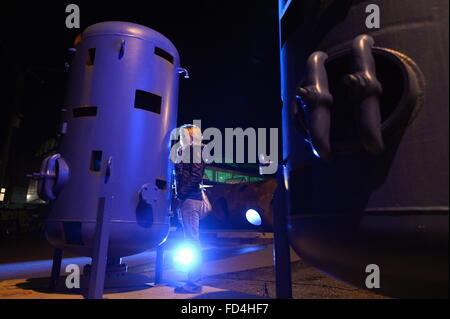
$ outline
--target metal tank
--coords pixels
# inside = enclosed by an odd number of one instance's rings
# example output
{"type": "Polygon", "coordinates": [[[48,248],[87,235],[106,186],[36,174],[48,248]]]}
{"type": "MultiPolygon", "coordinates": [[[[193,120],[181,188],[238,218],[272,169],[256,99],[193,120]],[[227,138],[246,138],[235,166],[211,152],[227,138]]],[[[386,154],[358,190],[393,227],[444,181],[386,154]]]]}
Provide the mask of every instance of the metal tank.
{"type": "Polygon", "coordinates": [[[327,273],[363,288],[369,288],[374,292],[395,297],[448,297],[448,101],[448,0],[299,1],[279,0],[280,47],[283,112],[283,158],[286,163],[284,177],[288,192],[288,226],[291,245],[304,260],[327,273]],[[366,21],[375,3],[380,9],[381,28],[367,28],[366,21]],[[371,286],[372,265],[378,266],[379,286],[371,286]]]}
{"type": "Polygon", "coordinates": [[[170,132],[176,126],[179,74],[186,70],[180,68],[180,58],[175,46],[163,35],[147,27],[127,22],[103,22],[88,27],[82,35],[82,41],[77,45],[70,67],[70,76],[67,96],[64,108],[65,120],[59,153],[44,160],[40,174],[39,191],[41,197],[51,201],[51,209],[46,226],[46,235],[50,243],[55,247],[84,256],[92,256],[99,198],[110,198],[110,211],[108,261],[135,254],[157,246],[167,238],[169,231],[170,192],[172,163],[169,158],[170,152],[170,132]]]}

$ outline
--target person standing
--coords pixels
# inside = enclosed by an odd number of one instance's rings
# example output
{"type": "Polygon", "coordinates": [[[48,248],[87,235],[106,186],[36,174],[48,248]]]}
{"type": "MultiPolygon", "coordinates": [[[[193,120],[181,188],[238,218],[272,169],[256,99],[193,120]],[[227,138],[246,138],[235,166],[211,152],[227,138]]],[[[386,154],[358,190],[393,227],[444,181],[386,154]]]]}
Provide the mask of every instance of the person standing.
{"type": "Polygon", "coordinates": [[[202,192],[200,187],[204,174],[205,164],[202,158],[202,153],[203,147],[202,140],[202,136],[200,128],[194,125],[187,124],[180,127],[180,146],[177,152],[178,159],[175,165],[176,196],[178,200],[178,212],[181,218],[185,240],[192,248],[196,257],[193,262],[188,271],[188,279],[185,285],[175,289],[175,293],[196,293],[201,292],[202,288],[200,283],[201,277],[201,269],[202,263],[200,242],[199,235],[199,223],[202,205],[202,192]]]}

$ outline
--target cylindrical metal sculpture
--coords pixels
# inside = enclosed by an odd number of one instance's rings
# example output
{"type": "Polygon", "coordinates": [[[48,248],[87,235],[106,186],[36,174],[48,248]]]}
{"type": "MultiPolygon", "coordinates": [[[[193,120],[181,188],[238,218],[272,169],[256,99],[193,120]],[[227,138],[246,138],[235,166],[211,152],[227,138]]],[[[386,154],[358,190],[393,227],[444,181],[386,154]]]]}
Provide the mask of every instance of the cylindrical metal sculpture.
{"type": "Polygon", "coordinates": [[[138,253],[157,246],[165,240],[169,232],[169,212],[172,163],[170,159],[170,132],[176,125],[178,91],[180,67],[179,55],[174,45],[165,37],[152,29],[132,23],[118,22],[102,22],[85,29],[70,66],[70,78],[65,108],[67,123],[60,147],[60,157],[50,158],[44,164],[40,190],[43,196],[52,199],[51,210],[46,227],[46,234],[50,243],[56,247],[85,256],[92,256],[99,197],[111,198],[111,213],[108,258],[113,259],[138,253]],[[47,170],[52,170],[53,174],[45,175],[47,170]]]}
{"type": "Polygon", "coordinates": [[[280,0],[280,26],[283,122],[283,155],[286,163],[285,178],[289,195],[289,229],[292,246],[302,258],[320,269],[363,288],[372,288],[374,292],[399,297],[448,297],[448,34],[448,1],[403,0],[395,1],[372,0],[368,1],[287,1],[280,0]],[[366,9],[375,5],[379,8],[381,28],[368,28],[366,9]],[[380,286],[375,288],[366,282],[373,264],[379,267],[380,286]]]}

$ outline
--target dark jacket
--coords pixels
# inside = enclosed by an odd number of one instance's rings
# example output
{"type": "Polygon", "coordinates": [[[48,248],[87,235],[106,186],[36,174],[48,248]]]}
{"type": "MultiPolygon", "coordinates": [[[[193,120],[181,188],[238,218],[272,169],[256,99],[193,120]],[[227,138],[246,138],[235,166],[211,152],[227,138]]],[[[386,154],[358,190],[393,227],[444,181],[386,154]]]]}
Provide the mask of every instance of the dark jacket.
{"type": "MultiPolygon", "coordinates": [[[[175,164],[175,172],[176,188],[177,198],[181,200],[189,199],[202,200],[201,191],[199,185],[201,184],[204,174],[205,164],[202,158],[201,153],[204,147],[196,147],[190,146],[189,150],[190,156],[189,162],[182,162],[175,164]],[[194,159],[198,160],[195,163],[194,159]]],[[[180,155],[181,150],[177,151],[180,155]]]]}

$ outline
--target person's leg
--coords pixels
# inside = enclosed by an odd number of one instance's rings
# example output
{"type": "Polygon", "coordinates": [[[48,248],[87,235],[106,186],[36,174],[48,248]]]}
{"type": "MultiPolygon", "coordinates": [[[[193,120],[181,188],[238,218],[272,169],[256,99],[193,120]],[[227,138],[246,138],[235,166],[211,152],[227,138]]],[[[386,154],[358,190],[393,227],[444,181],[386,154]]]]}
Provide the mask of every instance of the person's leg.
{"type": "Polygon", "coordinates": [[[188,283],[192,285],[198,285],[201,278],[201,272],[202,258],[200,242],[199,237],[199,216],[201,205],[201,201],[188,199],[183,202],[181,208],[181,212],[183,224],[183,228],[186,241],[190,243],[194,247],[196,255],[196,259],[194,263],[191,267],[188,272],[188,283]]]}
{"type": "Polygon", "coordinates": [[[189,199],[183,201],[181,208],[181,212],[183,228],[185,239],[189,241],[195,242],[199,242],[199,219],[200,207],[201,201],[189,199]]]}
{"type": "Polygon", "coordinates": [[[195,284],[198,284],[201,278],[202,255],[200,242],[199,237],[199,215],[198,211],[193,211],[190,217],[191,221],[191,235],[188,240],[194,248],[195,254],[195,258],[194,262],[190,268],[188,272],[188,282],[195,284]]]}

